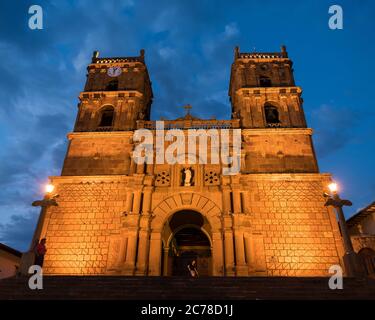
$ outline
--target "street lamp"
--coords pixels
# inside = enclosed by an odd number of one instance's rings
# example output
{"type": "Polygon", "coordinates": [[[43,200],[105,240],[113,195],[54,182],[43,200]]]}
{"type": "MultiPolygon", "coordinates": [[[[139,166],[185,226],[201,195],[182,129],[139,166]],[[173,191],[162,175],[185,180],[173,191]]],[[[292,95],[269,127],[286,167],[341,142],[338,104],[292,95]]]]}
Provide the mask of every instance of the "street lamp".
{"type": "Polygon", "coordinates": [[[337,183],[333,182],[329,184],[328,187],[330,189],[331,193],[336,193],[338,189],[337,183]]]}
{"type": "Polygon", "coordinates": [[[337,214],[340,227],[341,233],[344,243],[345,254],[343,258],[349,276],[361,276],[361,270],[358,261],[357,255],[354,251],[350,236],[347,229],[346,222],[343,210],[343,206],[352,206],[352,202],[348,200],[340,199],[338,192],[338,187],[337,183],[333,182],[328,185],[330,194],[324,192],[324,196],[327,198],[325,206],[333,206],[337,214]]]}
{"type": "Polygon", "coordinates": [[[53,186],[55,185],[49,184],[48,184],[45,186],[45,190],[47,194],[51,194],[53,191],[55,187],[53,186]]]}
{"type": "Polygon", "coordinates": [[[56,194],[52,194],[55,188],[52,184],[48,184],[44,187],[45,193],[43,200],[37,200],[32,203],[32,206],[36,207],[37,206],[41,207],[40,213],[35,231],[31,242],[30,247],[28,252],[23,253],[21,260],[20,270],[20,274],[24,275],[28,275],[28,271],[30,266],[34,263],[34,247],[38,240],[39,243],[40,238],[43,233],[43,226],[45,229],[45,223],[47,208],[51,206],[57,206],[56,198],[60,195],[56,194]]]}
{"type": "Polygon", "coordinates": [[[44,189],[45,189],[45,194],[43,199],[41,200],[37,200],[32,203],[32,206],[37,206],[41,207],[41,209],[36,230],[35,230],[30,249],[34,246],[36,240],[39,240],[42,233],[42,228],[44,224],[45,216],[46,216],[47,208],[51,206],[58,206],[56,199],[60,195],[56,194],[52,194],[55,188],[53,184],[47,184],[44,189]]]}

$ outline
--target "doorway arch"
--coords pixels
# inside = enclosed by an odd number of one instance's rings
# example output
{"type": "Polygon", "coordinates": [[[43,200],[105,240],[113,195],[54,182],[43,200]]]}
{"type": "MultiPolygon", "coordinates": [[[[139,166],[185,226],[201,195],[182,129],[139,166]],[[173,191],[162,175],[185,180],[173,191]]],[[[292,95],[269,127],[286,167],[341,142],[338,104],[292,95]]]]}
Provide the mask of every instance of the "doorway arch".
{"type": "Polygon", "coordinates": [[[151,230],[149,253],[149,265],[148,274],[154,276],[167,275],[171,269],[166,273],[165,266],[168,266],[168,239],[172,232],[171,230],[167,233],[169,226],[168,222],[175,213],[185,210],[193,211],[203,216],[207,224],[202,228],[208,232],[212,245],[212,267],[211,271],[213,276],[224,276],[224,251],[222,230],[222,211],[218,203],[213,201],[200,193],[184,192],[178,192],[168,196],[152,207],[152,213],[151,230]]]}
{"type": "Polygon", "coordinates": [[[191,210],[180,210],[175,213],[169,218],[164,227],[163,234],[163,249],[162,247],[163,263],[162,268],[164,276],[189,276],[187,265],[196,259],[200,276],[208,276],[212,275],[212,247],[211,228],[209,223],[205,217],[198,212],[191,210]]]}

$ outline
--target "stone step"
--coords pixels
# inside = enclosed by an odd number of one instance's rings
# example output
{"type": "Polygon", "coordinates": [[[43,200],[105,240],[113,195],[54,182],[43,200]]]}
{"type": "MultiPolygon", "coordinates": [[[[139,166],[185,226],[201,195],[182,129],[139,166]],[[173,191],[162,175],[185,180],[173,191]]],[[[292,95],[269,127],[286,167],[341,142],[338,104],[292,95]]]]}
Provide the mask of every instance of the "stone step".
{"type": "Polygon", "coordinates": [[[351,278],[344,278],[344,290],[329,290],[328,285],[328,278],[313,278],[261,277],[248,277],[234,278],[210,277],[195,279],[183,277],[139,277],[105,276],[80,277],[76,276],[44,276],[44,290],[29,290],[28,285],[28,278],[16,278],[0,280],[0,299],[138,299],[150,299],[154,300],[161,299],[171,299],[175,300],[188,299],[312,299],[375,299],[375,281],[370,279],[362,280],[351,278]]]}

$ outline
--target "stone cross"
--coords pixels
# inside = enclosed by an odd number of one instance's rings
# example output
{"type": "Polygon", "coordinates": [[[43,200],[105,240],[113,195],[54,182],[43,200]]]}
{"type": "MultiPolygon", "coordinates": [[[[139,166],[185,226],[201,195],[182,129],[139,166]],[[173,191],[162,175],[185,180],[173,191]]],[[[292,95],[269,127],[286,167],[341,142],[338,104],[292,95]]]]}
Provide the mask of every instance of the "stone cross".
{"type": "Polygon", "coordinates": [[[186,113],[187,111],[186,115],[190,114],[190,109],[192,109],[192,106],[189,104],[182,107],[186,110],[186,113]]]}

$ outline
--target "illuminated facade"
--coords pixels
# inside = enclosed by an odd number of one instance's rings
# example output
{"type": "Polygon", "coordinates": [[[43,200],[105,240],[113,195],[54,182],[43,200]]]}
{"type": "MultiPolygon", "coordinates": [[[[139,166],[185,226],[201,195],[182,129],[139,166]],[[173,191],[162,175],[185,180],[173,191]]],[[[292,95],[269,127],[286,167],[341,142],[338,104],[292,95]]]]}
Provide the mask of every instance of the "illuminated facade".
{"type": "Polygon", "coordinates": [[[61,175],[50,178],[59,196],[57,206],[49,207],[41,226],[42,236],[47,238],[47,252],[44,268],[44,274],[68,274],[169,275],[186,275],[186,264],[197,258],[200,275],[229,276],[328,276],[328,268],[334,264],[340,264],[343,253],[342,241],[334,212],[326,207],[323,195],[331,175],[319,173],[311,138],[312,130],[307,127],[302,107],[301,88],[295,85],[292,64],[284,46],[279,53],[241,53],[237,47],[231,71],[229,90],[233,116],[228,120],[206,120],[197,118],[188,113],[182,118],[165,121],[167,128],[176,126],[185,131],[190,128],[241,129],[241,169],[239,175],[222,175],[223,164],[159,164],[137,165],[132,155],[136,144],[133,140],[134,129],[145,128],[155,131],[155,121],[150,121],[150,111],[153,95],[143,49],[138,57],[100,58],[96,51],[89,65],[86,84],[79,96],[80,101],[74,131],[68,134],[69,144],[61,175]],[[184,171],[188,166],[192,174],[189,184],[185,183],[184,171]]]}

